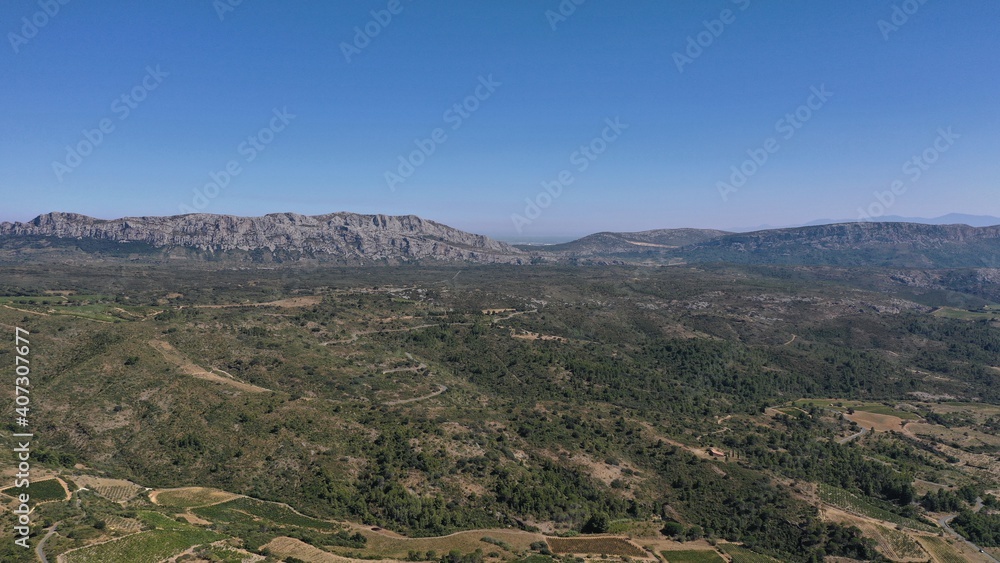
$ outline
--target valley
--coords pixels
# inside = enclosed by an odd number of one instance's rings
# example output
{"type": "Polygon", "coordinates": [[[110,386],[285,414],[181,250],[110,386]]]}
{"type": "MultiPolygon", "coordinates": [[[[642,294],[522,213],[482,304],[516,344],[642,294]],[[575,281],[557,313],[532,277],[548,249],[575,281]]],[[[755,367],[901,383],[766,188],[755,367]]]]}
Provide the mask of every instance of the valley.
{"type": "MultiPolygon", "coordinates": [[[[261,269],[111,265],[84,270],[57,264],[8,268],[0,324],[31,330],[38,471],[35,488],[59,477],[71,493],[36,505],[33,533],[51,561],[243,561],[449,560],[454,562],[605,558],[660,560],[802,561],[815,550],[850,558],[907,561],[988,560],[955,536],[967,520],[945,530],[940,518],[996,511],[1000,406],[993,365],[1000,365],[1000,343],[992,320],[937,315],[949,294],[933,286],[916,295],[904,271],[877,270],[865,277],[837,268],[708,266],[676,268],[512,266],[415,267],[261,269]]],[[[3,560],[30,561],[31,554],[8,552],[3,560]]]]}

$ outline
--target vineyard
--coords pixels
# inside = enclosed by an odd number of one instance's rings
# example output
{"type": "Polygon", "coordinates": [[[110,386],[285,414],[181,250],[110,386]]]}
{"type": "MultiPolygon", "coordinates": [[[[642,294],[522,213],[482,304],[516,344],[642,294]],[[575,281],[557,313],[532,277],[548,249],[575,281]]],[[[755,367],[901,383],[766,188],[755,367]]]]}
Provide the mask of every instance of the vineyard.
{"type": "Polygon", "coordinates": [[[719,546],[731,559],[733,563],[780,563],[780,561],[771,557],[757,553],[736,544],[720,544],[719,546]]]}
{"type": "Polygon", "coordinates": [[[66,498],[66,492],[61,483],[55,479],[45,480],[31,483],[28,491],[32,500],[36,502],[41,502],[58,500],[62,500],[66,498]]]}
{"type": "Polygon", "coordinates": [[[336,523],[317,519],[302,515],[282,504],[262,501],[245,497],[241,497],[233,500],[218,504],[194,509],[193,512],[206,519],[215,522],[251,523],[258,520],[265,520],[278,524],[327,531],[333,531],[342,529],[341,525],[336,523]]]}
{"type": "Polygon", "coordinates": [[[94,488],[94,491],[100,495],[114,502],[124,502],[134,497],[138,492],[138,488],[121,485],[117,485],[115,486],[99,486],[94,488]]]}
{"type": "Polygon", "coordinates": [[[223,502],[234,499],[238,495],[214,489],[199,487],[187,487],[185,488],[171,489],[156,491],[150,496],[155,495],[155,503],[160,505],[181,508],[189,508],[205,506],[223,502]]]}
{"type": "Polygon", "coordinates": [[[942,539],[934,537],[925,537],[921,538],[922,542],[928,549],[936,560],[941,563],[965,563],[966,559],[961,556],[955,549],[942,539]]]}
{"type": "Polygon", "coordinates": [[[89,476],[76,476],[71,478],[80,488],[89,488],[99,495],[112,501],[121,503],[129,500],[136,496],[143,488],[127,480],[115,479],[111,479],[89,476]]]}
{"type": "Polygon", "coordinates": [[[887,557],[895,561],[926,561],[928,556],[918,542],[903,532],[873,523],[859,521],[856,525],[861,529],[865,536],[869,537],[876,541],[878,550],[887,557]]]}
{"type": "Polygon", "coordinates": [[[650,556],[645,551],[622,538],[610,537],[582,538],[554,538],[546,538],[553,553],[564,554],[593,554],[614,555],[641,558],[647,558],[650,556]]]}
{"type": "Polygon", "coordinates": [[[725,563],[725,560],[721,558],[718,554],[713,551],[701,550],[681,550],[677,551],[665,551],[661,552],[667,563],[725,563]]]}
{"type": "Polygon", "coordinates": [[[848,512],[892,523],[901,526],[916,530],[932,532],[936,531],[935,527],[899,515],[877,506],[872,502],[846,490],[823,484],[819,484],[818,489],[819,496],[823,501],[848,512]]]}
{"type": "Polygon", "coordinates": [[[47,480],[32,482],[27,489],[13,487],[9,487],[0,491],[1,492],[12,497],[16,497],[20,494],[28,494],[33,502],[42,502],[58,500],[63,500],[66,496],[66,492],[62,485],[55,479],[49,479],[47,480]]]}
{"type": "Polygon", "coordinates": [[[159,514],[146,512],[141,515],[144,521],[155,529],[126,536],[119,539],[69,552],[64,555],[66,563],[105,563],[115,561],[127,561],[131,563],[155,563],[178,554],[191,547],[213,542],[225,538],[222,535],[190,525],[177,522],[159,514]]]}
{"type": "Polygon", "coordinates": [[[136,519],[117,516],[113,516],[106,519],[106,523],[109,528],[126,532],[137,532],[141,530],[141,523],[136,519]]]}

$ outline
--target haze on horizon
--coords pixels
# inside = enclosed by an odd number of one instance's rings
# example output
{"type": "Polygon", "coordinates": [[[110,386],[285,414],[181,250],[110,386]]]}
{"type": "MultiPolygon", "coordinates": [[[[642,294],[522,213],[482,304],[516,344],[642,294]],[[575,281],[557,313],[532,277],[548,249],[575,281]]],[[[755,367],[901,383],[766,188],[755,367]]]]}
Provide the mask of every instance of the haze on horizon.
{"type": "Polygon", "coordinates": [[[605,3],[585,0],[492,2],[377,0],[270,4],[229,0],[186,0],[162,5],[13,0],[0,6],[6,44],[0,58],[3,76],[0,152],[1,220],[27,220],[48,211],[70,211],[104,218],[198,212],[254,215],[288,211],[313,215],[338,211],[418,215],[462,229],[502,238],[535,238],[672,227],[734,228],[888,216],[935,217],[953,212],[1000,216],[996,199],[1000,114],[995,98],[1000,41],[993,32],[1000,5],[983,1],[887,1],[843,9],[835,4],[778,6],[753,0],[605,3]]]}

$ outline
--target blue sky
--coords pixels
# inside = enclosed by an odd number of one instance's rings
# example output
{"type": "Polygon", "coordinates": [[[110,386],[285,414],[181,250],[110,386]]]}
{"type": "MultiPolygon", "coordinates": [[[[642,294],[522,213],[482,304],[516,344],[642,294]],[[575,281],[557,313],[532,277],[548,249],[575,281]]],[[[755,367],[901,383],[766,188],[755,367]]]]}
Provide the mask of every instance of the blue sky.
{"type": "Polygon", "coordinates": [[[0,220],[25,220],[55,209],[106,218],[196,211],[250,215],[289,211],[314,215],[336,211],[419,215],[461,228],[506,238],[580,235],[596,231],[797,224],[820,218],[855,219],[863,215],[937,216],[950,212],[1000,215],[997,180],[1000,172],[1000,42],[994,28],[1000,17],[1000,4],[992,0],[791,3],[756,0],[609,1],[589,0],[356,0],[348,1],[176,0],[155,3],[102,0],[5,0],[0,7],[0,77],[0,195],[0,220]]]}

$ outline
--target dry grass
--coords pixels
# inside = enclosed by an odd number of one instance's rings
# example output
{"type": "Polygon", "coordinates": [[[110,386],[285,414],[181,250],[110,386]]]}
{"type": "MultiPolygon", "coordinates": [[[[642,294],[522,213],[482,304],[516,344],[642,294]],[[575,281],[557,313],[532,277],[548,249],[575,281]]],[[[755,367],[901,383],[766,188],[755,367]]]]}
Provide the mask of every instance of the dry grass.
{"type": "Polygon", "coordinates": [[[262,546],[281,558],[288,558],[293,557],[311,563],[353,563],[357,562],[378,563],[397,563],[393,559],[373,560],[362,560],[349,558],[337,555],[324,551],[297,539],[281,536],[262,546]]]}
{"type": "Polygon", "coordinates": [[[238,497],[239,495],[215,489],[200,487],[186,487],[182,488],[155,490],[150,493],[150,500],[155,504],[171,507],[188,508],[207,506],[228,501],[238,497]]]}

